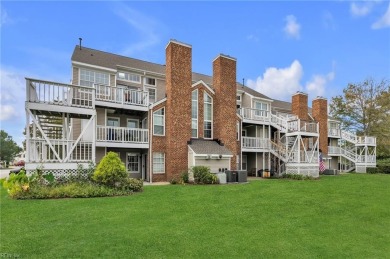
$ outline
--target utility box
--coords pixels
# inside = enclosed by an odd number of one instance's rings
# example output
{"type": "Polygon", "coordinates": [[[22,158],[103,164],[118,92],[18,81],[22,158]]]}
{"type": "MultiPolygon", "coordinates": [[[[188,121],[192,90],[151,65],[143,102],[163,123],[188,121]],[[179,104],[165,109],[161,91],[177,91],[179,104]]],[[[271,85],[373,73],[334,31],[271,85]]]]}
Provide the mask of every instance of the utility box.
{"type": "Polygon", "coordinates": [[[220,184],[226,184],[227,182],[227,176],[225,172],[219,172],[217,173],[216,174],[216,175],[218,179],[220,184]]]}
{"type": "Polygon", "coordinates": [[[247,171],[239,170],[241,171],[237,171],[237,178],[238,182],[247,182],[247,171]]]}

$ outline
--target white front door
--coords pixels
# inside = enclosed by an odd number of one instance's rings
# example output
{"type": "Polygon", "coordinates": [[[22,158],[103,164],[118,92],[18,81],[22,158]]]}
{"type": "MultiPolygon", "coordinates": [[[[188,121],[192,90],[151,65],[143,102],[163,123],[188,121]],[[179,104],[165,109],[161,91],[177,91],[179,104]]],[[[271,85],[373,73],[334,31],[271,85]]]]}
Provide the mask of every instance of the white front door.
{"type": "Polygon", "coordinates": [[[128,172],[131,173],[139,173],[140,171],[140,155],[137,153],[127,153],[126,166],[128,172]]]}

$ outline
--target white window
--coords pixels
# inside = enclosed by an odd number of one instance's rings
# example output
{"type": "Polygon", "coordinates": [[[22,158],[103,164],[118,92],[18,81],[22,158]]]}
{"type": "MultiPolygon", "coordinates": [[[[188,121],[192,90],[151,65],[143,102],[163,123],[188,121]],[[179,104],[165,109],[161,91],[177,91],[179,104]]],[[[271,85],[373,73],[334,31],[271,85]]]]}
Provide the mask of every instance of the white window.
{"type": "Polygon", "coordinates": [[[239,142],[240,138],[239,134],[240,132],[240,124],[237,120],[236,134],[237,132],[237,139],[239,142]]]}
{"type": "Polygon", "coordinates": [[[113,117],[108,117],[107,120],[107,126],[119,127],[120,123],[120,122],[119,118],[113,117]]]}
{"type": "Polygon", "coordinates": [[[98,72],[81,68],[80,71],[80,85],[83,86],[87,86],[91,87],[95,84],[109,85],[109,75],[108,73],[98,72]]]}
{"type": "Polygon", "coordinates": [[[205,91],[204,93],[204,138],[212,138],[213,134],[212,135],[213,119],[213,100],[205,91]]]}
{"type": "Polygon", "coordinates": [[[247,156],[246,155],[242,155],[242,165],[241,170],[247,170],[247,156]]]}
{"type": "Polygon", "coordinates": [[[156,135],[161,135],[161,136],[165,135],[165,110],[166,109],[162,108],[153,113],[153,134],[156,135]]]}
{"type": "Polygon", "coordinates": [[[255,101],[257,102],[254,103],[255,105],[256,112],[255,110],[255,116],[268,117],[268,111],[267,113],[269,106],[267,103],[259,102],[255,101]]]}
{"type": "Polygon", "coordinates": [[[165,172],[165,154],[161,152],[153,152],[153,174],[164,174],[165,172]]]}
{"type": "Polygon", "coordinates": [[[139,75],[126,72],[118,72],[117,77],[118,79],[123,80],[124,80],[136,83],[141,83],[141,76],[139,75]]]}
{"type": "Polygon", "coordinates": [[[139,173],[139,164],[140,160],[139,158],[139,154],[133,153],[127,153],[127,171],[130,173],[139,173]]]}
{"type": "Polygon", "coordinates": [[[190,135],[194,138],[197,138],[198,136],[198,90],[194,90],[192,93],[192,135],[190,135]]]}
{"type": "Polygon", "coordinates": [[[153,103],[156,102],[156,89],[154,88],[146,88],[148,92],[149,98],[149,103],[153,103]]]}
{"type": "Polygon", "coordinates": [[[237,95],[236,98],[237,102],[241,102],[241,95],[237,95]]]}
{"type": "Polygon", "coordinates": [[[138,120],[134,119],[127,119],[127,128],[131,128],[135,129],[133,128],[138,128],[139,122],[138,120]]]}
{"type": "Polygon", "coordinates": [[[255,104],[255,109],[264,111],[268,111],[268,109],[269,105],[267,103],[259,102],[256,101],[255,104]]]}
{"type": "Polygon", "coordinates": [[[248,130],[244,129],[242,131],[242,136],[245,137],[247,136],[247,131],[248,130]]]}
{"type": "Polygon", "coordinates": [[[150,85],[155,86],[156,84],[156,80],[155,78],[145,77],[145,80],[144,81],[146,85],[150,85]]]}

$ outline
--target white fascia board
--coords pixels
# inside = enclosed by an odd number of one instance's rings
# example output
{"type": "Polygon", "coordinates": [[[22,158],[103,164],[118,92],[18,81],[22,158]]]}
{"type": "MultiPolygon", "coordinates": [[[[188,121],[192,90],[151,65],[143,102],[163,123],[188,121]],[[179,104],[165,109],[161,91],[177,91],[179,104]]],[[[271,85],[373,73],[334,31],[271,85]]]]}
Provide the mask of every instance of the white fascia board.
{"type": "Polygon", "coordinates": [[[331,121],[340,123],[342,121],[339,120],[328,118],[328,121],[331,121]]]}
{"type": "MultiPolygon", "coordinates": [[[[194,151],[194,156],[197,157],[206,157],[210,155],[211,156],[215,155],[214,156],[218,155],[219,157],[219,154],[196,154],[194,151]]],[[[234,156],[232,155],[222,155],[222,159],[225,158],[230,158],[234,156]]]]}
{"type": "Polygon", "coordinates": [[[194,87],[199,84],[201,84],[207,88],[211,93],[215,94],[214,90],[213,90],[202,80],[200,80],[192,84],[192,87],[194,87]]]}
{"type": "Polygon", "coordinates": [[[151,75],[156,76],[161,78],[165,78],[165,74],[154,72],[146,70],[144,70],[136,68],[130,67],[119,65],[117,65],[117,68],[123,69],[127,71],[136,72],[145,75],[151,75]]]}
{"type": "Polygon", "coordinates": [[[165,98],[161,99],[160,101],[156,102],[151,105],[151,109],[152,109],[156,106],[160,104],[161,104],[167,100],[166,96],[165,98]]]}
{"type": "Polygon", "coordinates": [[[80,66],[85,67],[92,68],[96,69],[103,70],[116,73],[117,71],[117,70],[105,67],[104,67],[93,65],[86,63],[74,61],[72,61],[72,65],[80,66]]]}

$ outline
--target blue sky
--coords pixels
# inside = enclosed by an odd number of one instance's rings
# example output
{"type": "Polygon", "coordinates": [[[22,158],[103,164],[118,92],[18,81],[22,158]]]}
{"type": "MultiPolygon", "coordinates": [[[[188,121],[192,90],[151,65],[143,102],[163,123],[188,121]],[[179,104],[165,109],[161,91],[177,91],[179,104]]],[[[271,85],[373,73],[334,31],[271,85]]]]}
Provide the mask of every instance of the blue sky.
{"type": "Polygon", "coordinates": [[[24,77],[29,77],[70,83],[71,73],[71,55],[79,37],[83,37],[83,45],[88,47],[161,64],[165,64],[165,46],[171,38],[193,45],[193,71],[212,75],[212,61],[220,52],[237,58],[237,82],[245,78],[245,84],[273,98],[290,101],[292,93],[300,90],[309,93],[309,101],[319,95],[329,98],[342,93],[342,89],[350,82],[359,82],[370,76],[376,79],[390,78],[390,1],[352,1],[242,2],[141,2],[67,1],[63,2],[47,1],[24,2],[16,1],[1,1],[1,77],[0,118],[1,128],[7,131],[19,143],[23,141],[25,86],[24,77]]]}

